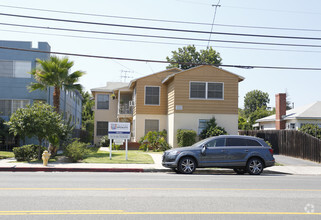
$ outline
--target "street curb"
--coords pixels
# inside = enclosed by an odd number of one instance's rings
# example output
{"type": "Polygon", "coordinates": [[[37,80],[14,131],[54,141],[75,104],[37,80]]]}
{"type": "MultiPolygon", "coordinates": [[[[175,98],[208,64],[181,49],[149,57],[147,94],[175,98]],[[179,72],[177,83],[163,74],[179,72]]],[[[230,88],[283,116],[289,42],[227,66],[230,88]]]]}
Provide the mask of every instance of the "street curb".
{"type": "Polygon", "coordinates": [[[46,167],[0,167],[0,173],[1,171],[6,172],[145,172],[144,169],[138,168],[64,168],[46,167]]]}
{"type": "MultiPolygon", "coordinates": [[[[68,168],[46,167],[0,167],[0,172],[128,172],[137,173],[148,172],[152,173],[163,172],[171,172],[173,171],[169,169],[153,168],[99,168],[68,168]]],[[[198,170],[193,173],[197,175],[212,174],[235,174],[233,170],[227,169],[203,169],[199,170],[198,170]]],[[[265,174],[276,174],[287,175],[291,175],[293,174],[283,172],[266,170],[262,173],[265,174]]]]}

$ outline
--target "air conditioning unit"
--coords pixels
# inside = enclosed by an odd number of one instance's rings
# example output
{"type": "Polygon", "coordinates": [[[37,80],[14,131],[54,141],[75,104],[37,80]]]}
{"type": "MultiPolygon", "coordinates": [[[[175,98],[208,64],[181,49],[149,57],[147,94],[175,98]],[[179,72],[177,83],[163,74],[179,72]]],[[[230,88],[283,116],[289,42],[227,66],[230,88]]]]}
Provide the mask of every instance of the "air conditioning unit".
{"type": "Polygon", "coordinates": [[[129,101],[129,106],[135,106],[135,101],[129,101]]]}

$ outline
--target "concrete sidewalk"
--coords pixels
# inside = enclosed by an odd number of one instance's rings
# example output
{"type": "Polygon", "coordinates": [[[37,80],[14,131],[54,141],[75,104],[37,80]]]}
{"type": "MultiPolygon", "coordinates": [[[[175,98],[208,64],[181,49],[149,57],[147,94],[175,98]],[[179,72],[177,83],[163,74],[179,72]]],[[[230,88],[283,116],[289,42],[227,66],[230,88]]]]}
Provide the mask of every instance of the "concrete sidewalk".
{"type": "Polygon", "coordinates": [[[321,164],[311,161],[301,159],[282,155],[274,155],[274,157],[277,163],[284,165],[282,166],[275,166],[267,168],[264,170],[269,171],[278,172],[291,174],[296,175],[294,174],[301,175],[321,175],[321,164]]]}
{"type": "MultiPolygon", "coordinates": [[[[60,162],[49,163],[48,166],[43,166],[42,163],[18,163],[14,158],[0,160],[0,171],[23,171],[66,172],[171,172],[171,169],[165,168],[161,165],[162,159],[162,155],[158,154],[150,153],[155,163],[153,164],[116,164],[94,163],[68,163],[60,162]]],[[[284,174],[307,175],[321,175],[321,164],[313,162],[295,158],[278,155],[275,155],[276,162],[284,165],[282,166],[275,166],[264,169],[264,173],[279,173],[284,174]]],[[[231,169],[196,169],[200,172],[223,173],[221,172],[231,173],[231,169]]],[[[101,149],[107,151],[109,149],[101,149]]]]}

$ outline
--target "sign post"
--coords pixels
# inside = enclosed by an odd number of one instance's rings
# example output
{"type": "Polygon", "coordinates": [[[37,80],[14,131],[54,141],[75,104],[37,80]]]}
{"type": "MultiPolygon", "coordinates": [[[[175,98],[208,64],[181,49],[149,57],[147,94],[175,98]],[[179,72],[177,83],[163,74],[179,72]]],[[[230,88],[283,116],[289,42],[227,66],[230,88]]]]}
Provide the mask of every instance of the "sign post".
{"type": "Polygon", "coordinates": [[[112,153],[111,155],[112,149],[112,140],[119,139],[126,140],[126,160],[128,160],[128,139],[130,139],[130,123],[120,122],[109,122],[108,125],[108,137],[110,140],[110,160],[112,157],[112,153]]]}

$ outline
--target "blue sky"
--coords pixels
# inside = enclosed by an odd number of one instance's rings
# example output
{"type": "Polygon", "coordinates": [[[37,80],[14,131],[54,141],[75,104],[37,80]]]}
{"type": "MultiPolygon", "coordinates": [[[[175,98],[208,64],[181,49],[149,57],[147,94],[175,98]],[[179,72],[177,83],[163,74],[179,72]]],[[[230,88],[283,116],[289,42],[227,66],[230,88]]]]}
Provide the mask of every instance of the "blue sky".
{"type": "MultiPolygon", "coordinates": [[[[144,26],[210,31],[211,25],[198,25],[144,21],[79,15],[46,12],[4,7],[2,5],[45,9],[107,15],[208,23],[212,23],[214,11],[212,4],[217,4],[218,0],[113,0],[98,0],[86,1],[82,0],[54,1],[22,0],[0,0],[0,13],[8,13],[97,22],[144,26]]],[[[270,35],[278,35],[312,37],[321,37],[321,2],[317,0],[304,1],[300,0],[241,0],[221,0],[216,16],[215,24],[273,27],[320,30],[312,31],[261,29],[214,26],[212,31],[270,35]]],[[[206,49],[207,42],[142,38],[136,37],[67,32],[15,27],[0,25],[0,40],[30,41],[47,41],[51,46],[52,51],[97,55],[115,57],[162,60],[171,55],[171,51],[189,44],[195,44],[198,49],[206,49]],[[120,40],[152,41],[173,44],[165,44],[130,42],[120,40]],[[57,34],[101,38],[105,39],[92,39],[75,37],[53,36],[57,34]]],[[[321,71],[276,70],[224,68],[246,78],[239,85],[239,106],[243,107],[244,95],[255,88],[270,93],[270,106],[275,106],[275,93],[287,92],[291,101],[297,106],[301,106],[317,101],[321,101],[321,71]]],[[[321,48],[272,46],[222,43],[213,42],[209,44],[220,53],[224,64],[303,67],[321,67],[321,48]]],[[[74,57],[69,58],[75,62],[74,70],[81,70],[88,73],[80,80],[86,90],[104,85],[108,81],[121,81],[122,70],[131,71],[128,75],[135,78],[166,69],[166,64],[125,61],[119,61],[74,57]]],[[[0,16],[0,22],[55,27],[139,34],[159,35],[209,39],[209,34],[179,33],[101,26],[44,21],[4,16],[0,16]]],[[[284,43],[321,45],[321,40],[266,39],[262,38],[218,35],[212,35],[211,39],[224,40],[284,43]]]]}

